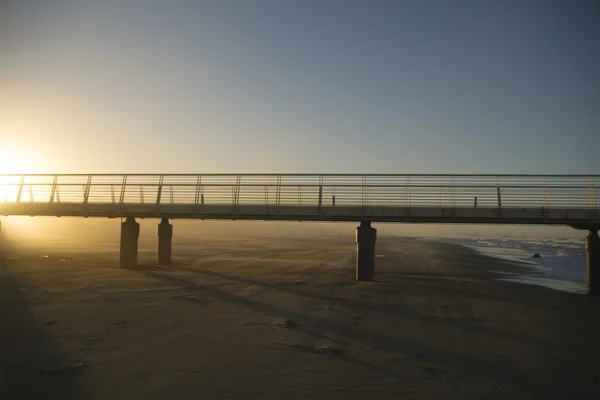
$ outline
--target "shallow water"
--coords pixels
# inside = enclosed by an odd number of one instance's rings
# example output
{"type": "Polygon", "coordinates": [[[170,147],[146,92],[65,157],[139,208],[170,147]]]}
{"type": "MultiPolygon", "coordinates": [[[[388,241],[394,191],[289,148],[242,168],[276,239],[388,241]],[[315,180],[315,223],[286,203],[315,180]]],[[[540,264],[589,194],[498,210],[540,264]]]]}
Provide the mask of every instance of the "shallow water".
{"type": "Polygon", "coordinates": [[[566,238],[558,237],[554,238],[524,237],[520,238],[512,237],[488,237],[484,238],[462,237],[428,237],[424,240],[458,244],[471,248],[483,254],[494,257],[524,264],[523,272],[519,274],[497,273],[502,274],[498,279],[507,281],[544,286],[554,289],[583,294],[586,293],[586,278],[585,243],[583,239],[566,238]],[[539,253],[542,258],[531,258],[535,253],[539,253]]]}

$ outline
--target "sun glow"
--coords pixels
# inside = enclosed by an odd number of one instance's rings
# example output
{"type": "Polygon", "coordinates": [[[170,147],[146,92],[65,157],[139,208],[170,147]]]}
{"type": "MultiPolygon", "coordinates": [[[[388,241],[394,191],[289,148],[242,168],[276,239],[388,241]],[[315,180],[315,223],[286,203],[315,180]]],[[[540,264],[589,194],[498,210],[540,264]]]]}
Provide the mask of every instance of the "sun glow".
{"type": "Polygon", "coordinates": [[[25,158],[14,152],[9,149],[0,149],[0,175],[5,174],[18,174],[29,173],[33,172],[33,166],[31,161],[25,158]]]}
{"type": "Polygon", "coordinates": [[[32,161],[20,156],[18,152],[11,148],[5,147],[0,149],[0,202],[13,201],[17,194],[18,190],[18,185],[21,177],[7,175],[10,174],[21,174],[32,173],[35,169],[35,165],[32,161]]]}

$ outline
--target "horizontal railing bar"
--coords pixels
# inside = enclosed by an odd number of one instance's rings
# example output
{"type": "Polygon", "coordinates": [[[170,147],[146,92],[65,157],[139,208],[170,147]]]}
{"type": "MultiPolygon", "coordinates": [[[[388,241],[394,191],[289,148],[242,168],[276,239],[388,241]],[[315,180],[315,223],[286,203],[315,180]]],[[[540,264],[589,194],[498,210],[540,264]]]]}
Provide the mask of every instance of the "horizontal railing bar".
{"type": "MultiPolygon", "coordinates": [[[[542,190],[541,186],[519,185],[440,185],[414,184],[408,185],[376,184],[369,184],[365,185],[357,184],[325,184],[321,185],[317,184],[288,184],[260,183],[243,183],[239,185],[227,183],[208,183],[199,185],[206,188],[211,187],[239,187],[243,188],[250,187],[288,187],[292,188],[303,187],[319,187],[328,188],[332,187],[339,188],[355,188],[359,189],[363,187],[374,188],[430,188],[463,189],[495,189],[499,187],[502,189],[529,189],[542,190]]],[[[565,189],[575,189],[588,190],[590,186],[567,186],[547,185],[544,189],[554,189],[558,190],[565,189]]],[[[161,186],[157,183],[126,183],[124,187],[157,187],[161,186]]],[[[123,184],[99,183],[91,183],[89,187],[123,187],[123,184]]],[[[187,187],[199,187],[194,183],[175,183],[171,184],[162,184],[162,186],[187,187]]],[[[64,187],[73,186],[80,187],[86,183],[79,183],[69,182],[56,184],[57,187],[64,187]]],[[[25,186],[39,186],[52,188],[53,184],[49,183],[31,182],[33,183],[25,183],[25,186]]],[[[9,183],[0,183],[0,187],[17,187],[21,184],[9,183]]]]}
{"type": "MultiPolygon", "coordinates": [[[[259,208],[257,207],[280,208],[286,208],[290,209],[295,208],[299,208],[303,209],[310,208],[318,208],[320,207],[294,204],[277,206],[276,204],[271,204],[267,206],[263,204],[257,204],[253,205],[247,205],[248,207],[259,208]]],[[[372,211],[379,208],[408,209],[432,209],[432,207],[426,206],[366,206],[362,207],[372,211]]],[[[566,207],[552,211],[556,212],[565,211],[571,211],[588,212],[591,210],[580,207],[566,207]]],[[[354,205],[342,206],[328,204],[321,207],[332,209],[339,208],[354,209],[361,206],[354,205]]],[[[472,207],[453,207],[449,205],[444,205],[441,209],[455,209],[458,211],[473,211],[472,207]]],[[[528,207],[522,209],[526,211],[535,211],[539,212],[544,211],[544,207],[528,207]]],[[[62,202],[58,205],[77,205],[83,208],[86,206],[81,203],[76,203],[62,202]]],[[[105,203],[107,204],[98,204],[96,205],[111,206],[115,209],[119,209],[120,204],[105,203]]],[[[231,203],[227,204],[218,204],[218,206],[235,207],[231,203]]],[[[495,207],[486,207],[485,209],[489,211],[495,209],[495,207]]],[[[190,205],[194,205],[193,203],[189,203],[184,206],[190,205]]],[[[204,205],[208,207],[216,205],[204,205]]],[[[198,205],[199,209],[204,206],[198,205]]],[[[41,203],[33,203],[37,205],[41,203]]],[[[168,203],[167,206],[171,206],[168,203]]],[[[143,205],[148,206],[149,204],[143,205]]]]}
{"type": "Polygon", "coordinates": [[[571,175],[561,174],[400,174],[384,173],[380,174],[374,173],[363,174],[353,173],[252,173],[208,173],[204,174],[184,173],[152,174],[136,173],[119,174],[113,173],[81,174],[45,174],[0,174],[0,177],[70,177],[110,177],[123,177],[121,176],[136,177],[144,176],[151,177],[195,177],[199,176],[206,177],[216,176],[220,177],[227,176],[235,177],[239,176],[244,177],[255,177],[264,176],[275,177],[279,176],[286,177],[356,177],[427,177],[480,177],[501,178],[505,177],[530,178],[600,178],[600,174],[575,174],[571,175]]]}
{"type": "Polygon", "coordinates": [[[510,174],[504,175],[482,174],[245,174],[220,173],[216,174],[17,174],[0,175],[0,204],[17,203],[24,204],[79,204],[86,206],[111,204],[115,207],[145,206],[141,193],[154,197],[163,191],[163,203],[156,203],[157,209],[171,205],[196,206],[212,205],[241,207],[245,206],[288,207],[384,207],[403,208],[427,207],[441,209],[536,209],[543,210],[584,209],[590,211],[589,218],[596,219],[600,175],[572,175],[510,174]],[[167,202],[163,190],[167,190],[170,198],[167,202]],[[115,192],[120,193],[119,200],[115,202],[115,192]]]}

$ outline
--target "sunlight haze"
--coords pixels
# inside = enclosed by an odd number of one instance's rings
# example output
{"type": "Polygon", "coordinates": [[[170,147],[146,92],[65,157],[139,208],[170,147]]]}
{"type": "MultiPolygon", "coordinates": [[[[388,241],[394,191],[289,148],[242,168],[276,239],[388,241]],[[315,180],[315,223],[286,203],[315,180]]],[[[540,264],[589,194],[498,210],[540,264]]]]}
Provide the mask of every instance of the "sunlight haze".
{"type": "Polygon", "coordinates": [[[454,1],[202,1],[146,2],[134,1],[25,1],[0,2],[0,139],[10,143],[0,163],[0,172],[80,173],[101,172],[190,172],[194,173],[233,172],[468,173],[592,173],[597,170],[596,150],[600,145],[599,125],[600,92],[597,8],[594,2],[454,1]]]}
{"type": "Polygon", "coordinates": [[[576,399],[576,393],[600,393],[600,168],[600,0],[0,0],[0,400],[319,399],[576,399]]]}

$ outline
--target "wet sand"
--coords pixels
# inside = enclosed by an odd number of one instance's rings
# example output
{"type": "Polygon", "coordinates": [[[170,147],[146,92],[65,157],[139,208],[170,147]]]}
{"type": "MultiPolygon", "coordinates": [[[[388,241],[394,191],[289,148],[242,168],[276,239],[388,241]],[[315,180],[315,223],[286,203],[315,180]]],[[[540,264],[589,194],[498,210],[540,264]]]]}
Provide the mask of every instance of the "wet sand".
{"type": "Polygon", "coordinates": [[[489,258],[461,246],[407,241],[387,236],[379,239],[376,282],[354,282],[355,245],[351,240],[274,238],[259,237],[179,241],[174,250],[174,267],[152,266],[154,250],[142,251],[141,259],[146,265],[130,269],[117,269],[118,256],[113,245],[92,253],[63,247],[43,258],[34,250],[22,252],[6,250],[0,272],[0,399],[138,399],[285,398],[361,399],[370,398],[573,398],[600,391],[600,299],[528,285],[491,280],[498,275],[487,270],[517,272],[521,266],[489,258]]]}

